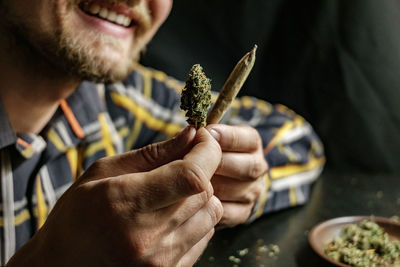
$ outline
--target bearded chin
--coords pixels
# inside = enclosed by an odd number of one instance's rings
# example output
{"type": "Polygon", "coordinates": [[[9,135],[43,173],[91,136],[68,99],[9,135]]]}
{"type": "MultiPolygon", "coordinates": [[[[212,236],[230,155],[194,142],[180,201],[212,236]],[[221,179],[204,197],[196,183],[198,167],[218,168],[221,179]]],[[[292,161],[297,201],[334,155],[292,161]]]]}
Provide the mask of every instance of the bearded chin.
{"type": "MultiPolygon", "coordinates": [[[[0,37],[0,41],[10,43],[6,46],[21,65],[31,66],[30,70],[37,75],[45,75],[56,78],[62,78],[78,80],[88,80],[96,82],[111,82],[123,80],[132,69],[132,65],[138,61],[139,53],[144,47],[146,38],[142,38],[151,27],[151,17],[147,7],[144,3],[134,7],[137,13],[141,15],[141,21],[130,45],[125,44],[112,36],[96,31],[80,31],[75,28],[71,18],[72,10],[76,6],[74,0],[70,0],[66,9],[56,6],[52,8],[58,13],[54,18],[52,30],[40,31],[40,27],[31,26],[38,22],[32,18],[32,24],[29,17],[23,16],[19,17],[8,10],[12,9],[7,5],[8,1],[0,1],[0,22],[5,33],[0,37]],[[120,57],[116,56],[119,52],[120,57]],[[18,49],[19,53],[15,53],[18,49]]],[[[125,0],[130,2],[136,0],[125,0]]]]}
{"type": "Polygon", "coordinates": [[[138,54],[131,50],[128,57],[116,62],[105,57],[101,57],[103,53],[99,53],[98,49],[106,47],[120,52],[122,48],[119,42],[107,36],[93,33],[92,36],[81,36],[92,41],[89,44],[80,42],[80,36],[74,36],[66,34],[60,35],[57,55],[58,61],[63,64],[59,66],[69,75],[84,80],[88,80],[96,82],[113,82],[123,80],[129,73],[134,62],[138,61],[138,54]]]}

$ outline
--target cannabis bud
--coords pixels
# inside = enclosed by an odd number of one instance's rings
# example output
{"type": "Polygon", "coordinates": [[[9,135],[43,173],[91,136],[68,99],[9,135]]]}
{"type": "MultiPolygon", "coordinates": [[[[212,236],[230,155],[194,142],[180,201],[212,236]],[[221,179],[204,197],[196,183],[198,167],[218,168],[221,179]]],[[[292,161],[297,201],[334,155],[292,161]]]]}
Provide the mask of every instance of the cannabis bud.
{"type": "Polygon", "coordinates": [[[189,78],[186,82],[186,84],[182,92],[181,99],[181,103],[180,108],[186,111],[186,117],[188,117],[187,121],[190,125],[194,125],[197,129],[206,126],[207,113],[211,103],[211,86],[210,79],[206,77],[201,66],[198,64],[194,64],[189,73],[189,78]]]}

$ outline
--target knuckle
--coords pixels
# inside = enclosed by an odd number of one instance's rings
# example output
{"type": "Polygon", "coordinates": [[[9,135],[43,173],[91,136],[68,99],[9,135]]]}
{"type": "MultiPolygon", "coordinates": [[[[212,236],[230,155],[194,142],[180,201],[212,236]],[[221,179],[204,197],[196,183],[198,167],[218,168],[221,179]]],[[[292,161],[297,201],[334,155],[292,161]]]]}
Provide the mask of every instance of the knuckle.
{"type": "Polygon", "coordinates": [[[234,148],[238,146],[239,146],[240,142],[240,138],[238,134],[234,131],[232,131],[231,136],[231,147],[234,148]]]}
{"type": "Polygon", "coordinates": [[[264,174],[267,170],[267,165],[264,158],[260,156],[256,155],[253,161],[252,161],[253,163],[249,170],[249,177],[253,179],[257,179],[264,174]]]}
{"type": "Polygon", "coordinates": [[[103,173],[103,170],[105,170],[107,165],[107,158],[102,158],[97,160],[89,166],[89,167],[85,172],[85,176],[97,176],[97,174],[99,174],[103,173]]]}
{"type": "Polygon", "coordinates": [[[125,254],[128,255],[130,254],[131,260],[131,262],[141,262],[143,266],[157,266],[155,261],[152,257],[148,257],[149,252],[148,248],[144,246],[138,242],[132,242],[127,246],[125,247],[126,251],[125,254]]]}
{"type": "Polygon", "coordinates": [[[262,192],[264,189],[263,183],[262,182],[262,178],[260,178],[256,181],[255,182],[254,181],[249,191],[244,198],[244,203],[247,203],[252,205],[255,203],[262,193],[262,192]]]}
{"type": "Polygon", "coordinates": [[[101,158],[97,160],[90,166],[93,167],[102,167],[105,163],[106,165],[107,159],[107,158],[101,158]]]}
{"type": "Polygon", "coordinates": [[[208,139],[210,140],[209,144],[211,145],[209,149],[210,149],[210,153],[212,153],[214,155],[218,155],[220,158],[222,155],[222,150],[220,144],[213,138],[208,139]]]}
{"type": "Polygon", "coordinates": [[[158,143],[154,143],[144,147],[139,150],[140,155],[144,158],[147,163],[152,164],[157,163],[160,153],[160,144],[158,143]]]}
{"type": "Polygon", "coordinates": [[[226,168],[226,159],[224,155],[222,155],[217,168],[217,172],[220,172],[226,168]]]}
{"type": "Polygon", "coordinates": [[[264,186],[263,179],[264,178],[260,177],[254,190],[254,199],[252,200],[256,201],[259,198],[262,193],[264,189],[264,186]]]}
{"type": "Polygon", "coordinates": [[[168,227],[166,228],[170,229],[174,229],[178,228],[181,223],[181,218],[177,217],[173,217],[169,219],[167,223],[168,227]]]}
{"type": "Polygon", "coordinates": [[[208,215],[209,213],[213,225],[217,224],[221,219],[224,213],[223,208],[221,203],[216,197],[212,197],[209,202],[208,215]]]}
{"type": "Polygon", "coordinates": [[[152,231],[143,231],[138,232],[134,231],[131,235],[130,241],[125,248],[124,252],[130,261],[131,262],[140,263],[139,266],[166,266],[164,263],[167,259],[165,255],[160,255],[160,251],[157,251],[156,246],[162,246],[157,238],[155,238],[156,234],[152,231]]]}
{"type": "Polygon", "coordinates": [[[207,193],[208,192],[203,192],[199,194],[197,194],[197,195],[199,199],[199,203],[202,203],[203,205],[207,203],[208,202],[210,198],[207,193]]]}
{"type": "MultiPolygon", "coordinates": [[[[146,248],[142,246],[138,248],[135,248],[137,251],[134,252],[134,260],[133,258],[131,262],[135,262],[136,263],[140,262],[139,266],[154,267],[165,267],[174,266],[173,262],[173,258],[172,255],[168,255],[164,252],[165,253],[155,250],[153,249],[155,248],[146,248]],[[140,251],[138,251],[139,248],[140,251]]],[[[138,264],[134,264],[135,267],[138,264]]]]}
{"type": "Polygon", "coordinates": [[[232,228],[233,227],[237,226],[237,225],[246,223],[249,216],[250,216],[251,211],[250,207],[249,209],[243,210],[239,213],[232,213],[234,212],[225,213],[220,221],[220,224],[224,227],[232,228]]]}
{"type": "Polygon", "coordinates": [[[246,135],[251,142],[249,144],[249,149],[252,150],[262,149],[262,140],[258,131],[254,128],[250,126],[246,125],[243,126],[243,128],[246,133],[246,135]]]}
{"type": "Polygon", "coordinates": [[[262,140],[260,136],[260,135],[256,129],[252,128],[252,129],[255,133],[255,145],[254,149],[262,148],[263,147],[262,140]]]}
{"type": "Polygon", "coordinates": [[[199,193],[205,191],[207,188],[208,181],[207,177],[202,169],[196,164],[192,162],[190,162],[182,161],[181,171],[181,175],[183,179],[179,180],[183,182],[182,186],[190,192],[195,193],[199,193]]]}
{"type": "Polygon", "coordinates": [[[114,218],[112,219],[118,218],[122,211],[122,205],[118,205],[118,196],[116,195],[118,190],[116,187],[111,184],[109,180],[104,180],[97,183],[95,187],[93,187],[90,193],[92,197],[93,201],[93,205],[100,206],[102,210],[103,214],[107,214],[106,218],[114,218]]]}
{"type": "Polygon", "coordinates": [[[251,208],[249,205],[249,208],[244,212],[243,213],[241,217],[239,218],[238,219],[237,225],[238,224],[245,224],[250,216],[251,212],[251,208]]]}

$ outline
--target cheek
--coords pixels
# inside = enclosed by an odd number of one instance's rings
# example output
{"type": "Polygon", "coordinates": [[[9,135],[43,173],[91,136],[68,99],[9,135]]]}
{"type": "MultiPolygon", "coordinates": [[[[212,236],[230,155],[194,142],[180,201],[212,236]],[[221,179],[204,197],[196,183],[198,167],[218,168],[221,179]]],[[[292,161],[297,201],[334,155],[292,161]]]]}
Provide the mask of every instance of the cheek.
{"type": "Polygon", "coordinates": [[[149,2],[150,9],[153,15],[154,21],[155,24],[160,25],[163,23],[168,16],[171,10],[172,6],[172,0],[148,0],[149,2]]]}

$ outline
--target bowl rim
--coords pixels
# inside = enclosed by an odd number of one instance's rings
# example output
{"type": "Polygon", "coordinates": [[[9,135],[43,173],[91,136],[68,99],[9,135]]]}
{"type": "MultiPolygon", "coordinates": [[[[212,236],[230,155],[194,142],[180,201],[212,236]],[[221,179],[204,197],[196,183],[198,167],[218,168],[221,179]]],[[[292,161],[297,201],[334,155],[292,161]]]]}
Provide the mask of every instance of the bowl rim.
{"type": "Polygon", "coordinates": [[[352,267],[352,266],[342,263],[335,261],[327,256],[324,252],[318,245],[317,247],[316,241],[318,236],[318,232],[331,225],[343,225],[351,223],[356,223],[367,219],[375,222],[379,225],[380,224],[392,225],[400,228],[400,223],[392,219],[388,218],[370,215],[370,216],[359,215],[357,216],[349,216],[337,217],[323,221],[314,226],[310,231],[308,237],[308,241],[314,252],[318,254],[322,258],[327,261],[337,266],[346,267],[352,267]]]}

